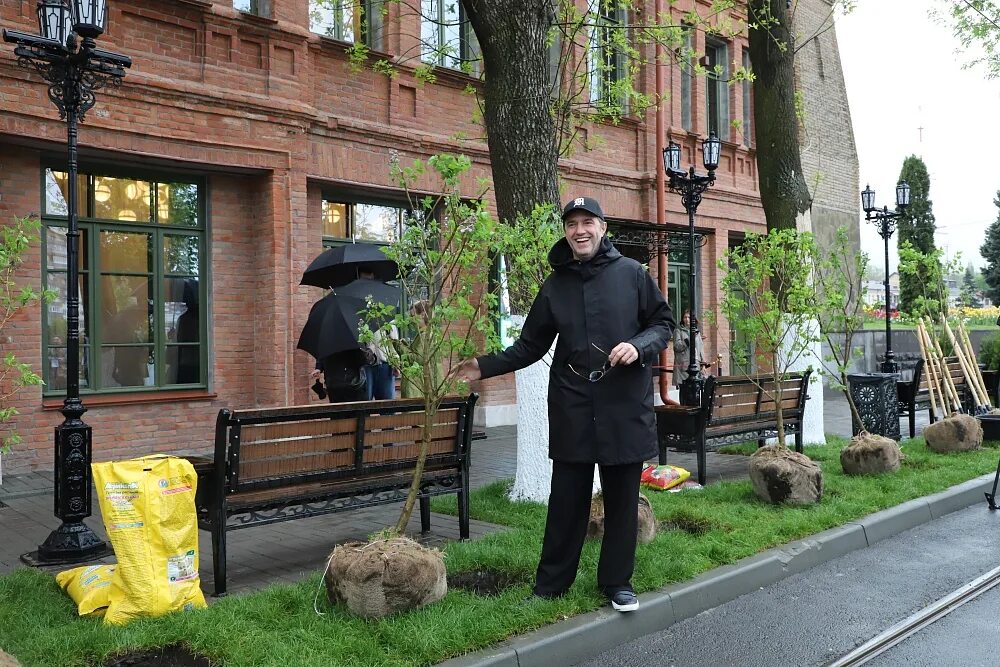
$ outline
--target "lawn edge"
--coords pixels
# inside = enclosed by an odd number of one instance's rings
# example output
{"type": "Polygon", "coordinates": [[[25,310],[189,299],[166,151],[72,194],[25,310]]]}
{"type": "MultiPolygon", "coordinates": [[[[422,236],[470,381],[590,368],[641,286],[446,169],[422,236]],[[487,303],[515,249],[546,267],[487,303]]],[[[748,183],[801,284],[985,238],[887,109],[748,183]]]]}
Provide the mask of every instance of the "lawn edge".
{"type": "Polygon", "coordinates": [[[991,488],[995,475],[991,472],[936,493],[909,501],[847,523],[705,572],[690,580],[640,595],[641,608],[638,613],[622,614],[605,607],[510,639],[487,648],[439,663],[439,667],[550,667],[555,664],[571,664],[588,659],[612,647],[667,628],[676,623],[746,594],[845,555],[984,500],[984,493],[991,488]]]}

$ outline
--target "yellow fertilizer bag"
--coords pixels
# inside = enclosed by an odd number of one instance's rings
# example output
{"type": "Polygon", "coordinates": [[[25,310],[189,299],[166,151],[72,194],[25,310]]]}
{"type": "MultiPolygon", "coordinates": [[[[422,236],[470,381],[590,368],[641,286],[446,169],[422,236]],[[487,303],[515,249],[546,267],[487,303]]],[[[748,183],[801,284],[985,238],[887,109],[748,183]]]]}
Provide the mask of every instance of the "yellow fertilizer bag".
{"type": "Polygon", "coordinates": [[[104,524],[118,561],[112,577],[109,605],[104,620],[106,624],[123,624],[140,616],[159,616],[170,612],[207,606],[200,587],[198,549],[198,527],[194,500],[197,482],[197,476],[191,463],[185,459],[165,456],[153,456],[135,459],[92,464],[104,524]]]}
{"type": "Polygon", "coordinates": [[[55,578],[57,583],[78,606],[78,612],[80,616],[103,616],[109,604],[112,575],[117,566],[102,564],[98,565],[78,567],[58,573],[55,578]]]}

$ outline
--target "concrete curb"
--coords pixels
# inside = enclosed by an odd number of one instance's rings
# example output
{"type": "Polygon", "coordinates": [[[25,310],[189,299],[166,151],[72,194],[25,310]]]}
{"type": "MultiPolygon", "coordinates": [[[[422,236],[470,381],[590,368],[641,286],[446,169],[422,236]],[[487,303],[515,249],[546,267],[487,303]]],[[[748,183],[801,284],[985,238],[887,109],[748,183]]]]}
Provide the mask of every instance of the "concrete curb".
{"type": "Polygon", "coordinates": [[[995,473],[990,473],[932,495],[916,499],[846,524],[704,573],[692,580],[640,596],[641,608],[638,613],[620,614],[607,607],[508,640],[486,649],[440,663],[438,667],[546,667],[575,664],[612,647],[665,628],[748,593],[945,515],[983,501],[985,492],[991,489],[995,473]]]}

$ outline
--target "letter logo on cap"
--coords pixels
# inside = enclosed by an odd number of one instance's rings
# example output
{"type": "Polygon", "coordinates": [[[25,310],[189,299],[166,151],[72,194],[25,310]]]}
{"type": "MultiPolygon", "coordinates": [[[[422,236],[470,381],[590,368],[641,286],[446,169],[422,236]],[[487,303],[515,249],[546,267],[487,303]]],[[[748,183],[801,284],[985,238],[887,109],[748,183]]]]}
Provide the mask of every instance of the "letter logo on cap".
{"type": "Polygon", "coordinates": [[[580,206],[584,205],[584,198],[578,198],[574,200],[574,206],[580,206]]]}

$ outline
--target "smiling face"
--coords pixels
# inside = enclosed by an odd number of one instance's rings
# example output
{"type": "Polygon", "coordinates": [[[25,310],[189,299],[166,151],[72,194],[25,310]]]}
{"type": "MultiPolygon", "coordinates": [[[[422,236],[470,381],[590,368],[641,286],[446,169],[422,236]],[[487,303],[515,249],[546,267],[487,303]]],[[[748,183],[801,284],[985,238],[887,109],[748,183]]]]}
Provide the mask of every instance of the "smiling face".
{"type": "Polygon", "coordinates": [[[582,261],[588,260],[596,254],[608,225],[600,218],[584,210],[576,210],[567,215],[564,221],[564,228],[565,236],[575,259],[582,261]]]}

